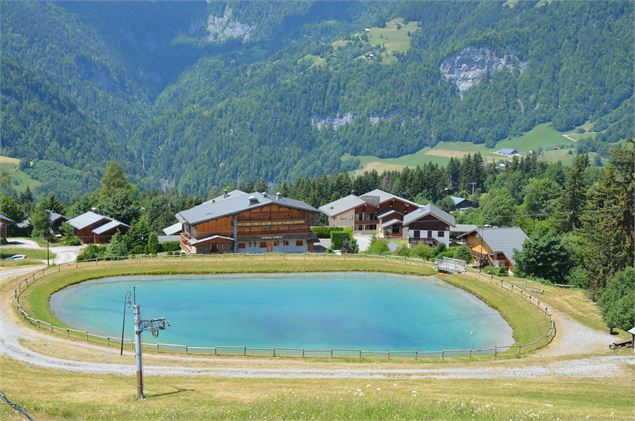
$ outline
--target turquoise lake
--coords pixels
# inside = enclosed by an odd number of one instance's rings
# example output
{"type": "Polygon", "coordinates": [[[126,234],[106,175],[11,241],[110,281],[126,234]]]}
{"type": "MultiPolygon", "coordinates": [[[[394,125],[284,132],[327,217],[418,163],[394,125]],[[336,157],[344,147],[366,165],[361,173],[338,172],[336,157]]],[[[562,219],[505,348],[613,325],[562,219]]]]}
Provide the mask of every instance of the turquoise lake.
{"type": "MultiPolygon", "coordinates": [[[[469,293],[431,277],[404,276],[395,274],[346,272],[342,273],[136,276],[115,277],[89,281],[63,289],[52,296],[50,302],[53,314],[70,326],[102,335],[117,337],[121,331],[124,294],[135,286],[142,319],[166,317],[171,325],[155,339],[149,332],[143,335],[144,342],[182,344],[192,346],[302,347],[309,349],[360,349],[372,351],[398,350],[429,351],[448,349],[474,349],[513,344],[512,330],[499,313],[469,293]]],[[[126,337],[132,338],[132,309],[126,309],[126,337]]]]}

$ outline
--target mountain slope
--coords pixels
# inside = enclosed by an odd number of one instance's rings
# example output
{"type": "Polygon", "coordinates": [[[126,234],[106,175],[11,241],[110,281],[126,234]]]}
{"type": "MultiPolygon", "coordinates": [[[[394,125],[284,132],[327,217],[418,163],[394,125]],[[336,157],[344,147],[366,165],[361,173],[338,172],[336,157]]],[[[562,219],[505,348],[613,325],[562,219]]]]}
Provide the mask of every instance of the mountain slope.
{"type": "MultiPolygon", "coordinates": [[[[613,142],[633,135],[633,121],[627,117],[633,106],[633,32],[634,6],[632,2],[408,2],[255,2],[215,1],[175,3],[2,3],[2,49],[32,73],[60,90],[103,130],[106,152],[122,148],[121,160],[144,187],[155,187],[163,178],[190,192],[204,194],[210,187],[241,179],[266,178],[269,182],[355,169],[360,163],[354,156],[398,157],[444,141],[468,141],[493,147],[497,141],[527,132],[541,123],[551,123],[557,130],[569,130],[589,121],[602,131],[595,142],[613,142]]],[[[93,162],[99,154],[75,144],[70,148],[93,162]]],[[[18,153],[32,153],[33,142],[18,153]]],[[[597,143],[588,143],[584,147],[606,149],[597,143]]],[[[59,159],[38,150],[38,157],[59,159]]]]}

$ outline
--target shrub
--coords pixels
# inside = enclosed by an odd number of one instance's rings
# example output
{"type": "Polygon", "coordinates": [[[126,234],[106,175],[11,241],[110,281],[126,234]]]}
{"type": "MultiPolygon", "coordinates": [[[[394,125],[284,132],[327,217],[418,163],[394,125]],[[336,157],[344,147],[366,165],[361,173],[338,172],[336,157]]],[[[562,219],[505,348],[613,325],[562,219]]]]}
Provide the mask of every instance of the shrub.
{"type": "Polygon", "coordinates": [[[472,260],[472,255],[471,251],[467,246],[463,245],[462,245],[454,249],[454,258],[458,259],[463,260],[468,263],[472,260]]]}
{"type": "Polygon", "coordinates": [[[330,233],[331,243],[331,248],[334,250],[341,250],[344,239],[348,240],[350,245],[350,238],[351,240],[349,233],[342,231],[333,231],[330,233]]]}
{"type": "Polygon", "coordinates": [[[444,244],[446,243],[438,243],[434,248],[434,255],[437,256],[444,252],[447,248],[448,247],[444,244]]]}
{"type": "Polygon", "coordinates": [[[499,267],[488,265],[482,269],[485,273],[498,276],[507,276],[508,274],[506,269],[502,266],[499,267]]]}
{"type": "Polygon", "coordinates": [[[602,311],[603,317],[607,323],[624,330],[627,330],[633,327],[633,321],[635,318],[635,292],[633,288],[633,280],[635,277],[635,271],[632,267],[628,267],[612,276],[599,299],[598,303],[602,311]]]}
{"type": "Polygon", "coordinates": [[[425,244],[421,243],[419,243],[411,249],[411,256],[420,258],[428,260],[431,260],[434,256],[434,251],[432,248],[425,244]]]}
{"type": "Polygon", "coordinates": [[[339,227],[317,226],[313,226],[309,229],[319,238],[330,238],[332,232],[336,232],[342,231],[350,233],[352,237],[352,227],[339,227]]]}
{"type": "Polygon", "coordinates": [[[161,244],[161,250],[167,252],[172,251],[178,251],[181,249],[180,242],[178,241],[172,241],[168,242],[165,242],[161,244]]]}
{"type": "Polygon", "coordinates": [[[104,256],[105,252],[105,248],[95,244],[90,244],[81,251],[77,258],[80,261],[85,260],[96,259],[95,258],[104,256]]]}
{"type": "Polygon", "coordinates": [[[402,243],[395,252],[396,255],[404,257],[410,257],[411,255],[411,248],[407,245],[409,244],[402,243]]]}
{"type": "Polygon", "coordinates": [[[387,240],[378,238],[373,235],[367,253],[370,254],[379,255],[389,253],[388,242],[387,240]]]}

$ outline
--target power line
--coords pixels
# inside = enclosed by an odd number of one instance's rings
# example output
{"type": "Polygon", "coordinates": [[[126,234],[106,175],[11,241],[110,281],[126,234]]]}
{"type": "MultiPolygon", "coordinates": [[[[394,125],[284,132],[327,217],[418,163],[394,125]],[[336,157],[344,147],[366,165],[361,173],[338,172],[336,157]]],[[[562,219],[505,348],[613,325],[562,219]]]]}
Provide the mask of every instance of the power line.
{"type": "Polygon", "coordinates": [[[0,390],[0,399],[17,411],[24,415],[28,420],[33,421],[35,420],[24,410],[24,409],[7,398],[4,392],[0,390]]]}

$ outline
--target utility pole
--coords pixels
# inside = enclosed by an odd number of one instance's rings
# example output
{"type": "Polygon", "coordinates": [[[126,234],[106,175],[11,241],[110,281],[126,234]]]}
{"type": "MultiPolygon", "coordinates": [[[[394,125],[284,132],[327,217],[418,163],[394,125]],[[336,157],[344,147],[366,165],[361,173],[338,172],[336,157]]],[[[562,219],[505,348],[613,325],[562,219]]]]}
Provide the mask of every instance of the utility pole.
{"type": "MultiPolygon", "coordinates": [[[[136,303],[136,290],[133,294],[133,300],[132,307],[133,307],[135,339],[134,338],[135,348],[136,382],[137,400],[144,400],[144,393],[142,355],[142,341],[141,336],[143,331],[150,330],[153,336],[158,337],[160,330],[164,330],[168,324],[165,317],[146,320],[141,320],[140,305],[136,303]]],[[[122,341],[121,350],[123,350],[123,341],[125,325],[125,308],[124,311],[124,324],[122,327],[122,341]]],[[[128,291],[125,299],[128,299],[128,307],[131,304],[129,300],[130,292],[128,291]]]]}
{"type": "Polygon", "coordinates": [[[136,379],[137,399],[140,400],[144,399],[143,386],[143,374],[142,361],[141,338],[141,334],[142,332],[140,326],[141,321],[140,316],[140,311],[139,304],[134,304],[133,307],[134,316],[135,336],[135,353],[136,375],[136,379]]]}

